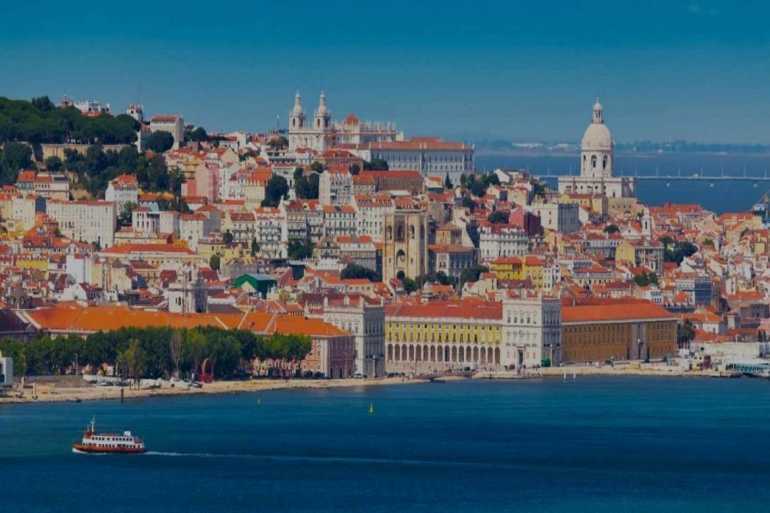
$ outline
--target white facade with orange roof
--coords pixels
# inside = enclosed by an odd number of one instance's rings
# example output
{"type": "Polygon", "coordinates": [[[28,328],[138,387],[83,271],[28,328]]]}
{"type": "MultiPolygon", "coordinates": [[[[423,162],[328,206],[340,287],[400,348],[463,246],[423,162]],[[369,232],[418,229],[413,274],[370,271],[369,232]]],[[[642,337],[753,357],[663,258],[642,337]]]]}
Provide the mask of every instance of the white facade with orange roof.
{"type": "Polygon", "coordinates": [[[132,175],[122,174],[111,180],[105,192],[105,201],[115,202],[118,214],[122,213],[125,208],[130,204],[137,205],[139,188],[136,176],[132,175]]]}
{"type": "Polygon", "coordinates": [[[322,205],[349,205],[351,200],[352,192],[352,176],[347,170],[329,169],[320,174],[319,181],[319,200],[322,205]]]}
{"type": "Polygon", "coordinates": [[[150,118],[150,131],[153,133],[161,131],[169,133],[174,137],[174,148],[179,148],[180,144],[184,141],[184,119],[179,115],[158,115],[150,118]]]}

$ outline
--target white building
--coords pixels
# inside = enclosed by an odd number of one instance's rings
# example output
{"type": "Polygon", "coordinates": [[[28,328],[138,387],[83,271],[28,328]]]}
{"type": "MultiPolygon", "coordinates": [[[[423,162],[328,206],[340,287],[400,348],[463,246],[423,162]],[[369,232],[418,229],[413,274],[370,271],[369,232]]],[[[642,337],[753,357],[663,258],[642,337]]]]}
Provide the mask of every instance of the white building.
{"type": "Polygon", "coordinates": [[[13,387],[13,358],[3,356],[0,352],[0,387],[13,387]]]}
{"type": "Polygon", "coordinates": [[[480,258],[482,262],[494,260],[501,257],[520,256],[526,254],[529,249],[529,239],[526,233],[519,228],[513,226],[497,224],[481,225],[478,230],[479,236],[479,244],[480,258]]]}
{"type": "Polygon", "coordinates": [[[110,247],[114,244],[114,236],[117,226],[116,206],[114,202],[100,201],[77,201],[67,202],[54,200],[47,203],[46,212],[49,216],[57,221],[62,235],[80,241],[97,244],[103,248],[110,247]]]}
{"type": "Polygon", "coordinates": [[[541,226],[544,228],[566,234],[574,233],[580,230],[581,225],[580,220],[580,208],[578,204],[555,203],[539,204],[533,207],[537,212],[541,220],[541,226]]]}
{"type": "Polygon", "coordinates": [[[174,148],[179,148],[180,144],[184,141],[184,121],[182,117],[178,115],[158,115],[151,118],[150,123],[150,129],[151,133],[162,131],[170,133],[174,138],[174,148]]]}
{"type": "Polygon", "coordinates": [[[329,300],[328,296],[324,298],[323,321],[335,326],[352,334],[355,339],[355,371],[369,377],[379,377],[385,375],[385,346],[384,342],[385,308],[382,299],[371,299],[360,296],[355,300],[346,295],[343,299],[329,300]]]}
{"type": "Polygon", "coordinates": [[[179,235],[181,239],[187,242],[188,247],[194,251],[197,251],[199,241],[204,238],[209,236],[211,232],[211,221],[207,216],[201,213],[195,213],[191,214],[181,214],[179,217],[179,235]]]}
{"type": "Polygon", "coordinates": [[[628,177],[614,177],[614,143],[609,130],[604,123],[602,106],[598,100],[593,108],[593,120],[584,133],[581,146],[581,172],[579,177],[565,176],[559,178],[558,183],[559,193],[565,193],[603,194],[611,198],[620,198],[635,197],[635,179],[628,177]]]}
{"type": "Polygon", "coordinates": [[[286,218],[279,208],[261,207],[254,210],[254,224],[255,228],[254,237],[258,245],[260,254],[269,258],[282,258],[287,256],[287,251],[288,239],[286,218]]]}
{"type": "Polygon", "coordinates": [[[352,193],[352,179],[351,175],[348,171],[332,169],[324,171],[319,178],[319,200],[322,205],[346,205],[350,204],[352,193]]]}
{"type": "Polygon", "coordinates": [[[386,214],[391,213],[395,211],[395,206],[393,200],[389,194],[380,194],[378,195],[361,195],[353,197],[353,206],[356,211],[357,235],[362,236],[369,236],[376,243],[382,242],[383,236],[383,221],[386,214]]]}
{"type": "Polygon", "coordinates": [[[332,238],[342,236],[351,236],[356,235],[356,210],[350,205],[345,205],[335,206],[327,205],[322,208],[323,216],[323,232],[325,237],[332,238]]]}
{"type": "Polygon", "coordinates": [[[138,198],[139,188],[136,176],[132,175],[121,174],[110,182],[105,192],[105,201],[114,202],[116,205],[116,209],[119,215],[122,213],[129,204],[138,205],[138,198]]]}
{"type": "Polygon", "coordinates": [[[11,204],[12,214],[12,218],[22,224],[24,230],[32,229],[36,223],[36,211],[45,212],[46,208],[46,203],[45,199],[39,196],[28,196],[26,197],[14,197],[11,204]]]}
{"type": "Polygon", "coordinates": [[[539,297],[507,298],[503,300],[503,347],[501,363],[509,368],[513,365],[515,369],[521,369],[524,365],[528,368],[541,365],[544,360],[549,360],[552,365],[558,365],[561,358],[561,300],[557,298],[547,298],[539,297]]]}
{"type": "Polygon", "coordinates": [[[160,223],[161,211],[153,211],[147,207],[136,207],[132,212],[132,227],[134,231],[143,234],[152,235],[156,235],[161,232],[160,227],[160,223]]]}
{"type": "Polygon", "coordinates": [[[288,140],[290,153],[300,149],[308,149],[319,152],[329,149],[338,144],[365,144],[384,141],[394,141],[403,139],[403,133],[397,133],[395,123],[362,123],[352,114],[343,121],[339,122],[331,122],[331,110],[327,107],[325,93],[321,92],[319,100],[319,106],[314,113],[312,121],[308,120],[302,105],[299,91],[297,90],[294,105],[289,114],[288,140]]]}
{"type": "Polygon", "coordinates": [[[158,233],[165,234],[169,234],[179,238],[179,213],[175,211],[163,211],[159,213],[158,229],[158,233]]]}
{"type": "Polygon", "coordinates": [[[64,173],[38,173],[35,178],[34,185],[34,192],[39,195],[47,199],[53,199],[65,201],[69,200],[70,194],[69,185],[69,181],[67,177],[64,173]]]}

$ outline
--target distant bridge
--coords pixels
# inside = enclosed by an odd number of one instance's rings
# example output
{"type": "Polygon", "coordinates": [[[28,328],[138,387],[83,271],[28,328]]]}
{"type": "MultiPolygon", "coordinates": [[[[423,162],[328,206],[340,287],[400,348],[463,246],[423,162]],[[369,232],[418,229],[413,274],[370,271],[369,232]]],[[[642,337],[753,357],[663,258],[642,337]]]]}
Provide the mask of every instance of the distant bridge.
{"type": "MultiPolygon", "coordinates": [[[[637,180],[655,180],[670,181],[674,180],[705,181],[713,182],[720,181],[737,181],[760,182],[770,182],[770,176],[766,169],[763,175],[752,175],[745,172],[743,174],[733,175],[723,173],[719,175],[706,175],[702,173],[684,174],[680,171],[675,174],[662,174],[657,171],[655,175],[649,174],[622,174],[614,176],[633,178],[637,180]]],[[[539,175],[540,178],[547,178],[556,179],[563,177],[580,176],[571,174],[554,174],[549,170],[544,174],[539,175]]]]}

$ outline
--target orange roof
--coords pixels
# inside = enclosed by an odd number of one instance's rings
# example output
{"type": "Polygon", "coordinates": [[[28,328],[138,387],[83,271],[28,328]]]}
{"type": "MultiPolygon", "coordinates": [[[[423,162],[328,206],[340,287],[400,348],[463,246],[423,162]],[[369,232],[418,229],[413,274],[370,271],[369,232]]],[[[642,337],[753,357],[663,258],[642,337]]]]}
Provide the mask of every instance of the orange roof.
{"type": "Polygon", "coordinates": [[[467,300],[433,301],[426,303],[418,303],[406,302],[386,306],[386,317],[425,318],[463,318],[483,320],[502,320],[502,303],[467,300]]]}
{"type": "Polygon", "coordinates": [[[608,322],[647,320],[655,319],[668,320],[676,320],[675,316],[662,307],[652,302],[640,299],[626,297],[617,299],[605,299],[573,300],[565,297],[562,301],[562,324],[575,323],[608,322]]]}

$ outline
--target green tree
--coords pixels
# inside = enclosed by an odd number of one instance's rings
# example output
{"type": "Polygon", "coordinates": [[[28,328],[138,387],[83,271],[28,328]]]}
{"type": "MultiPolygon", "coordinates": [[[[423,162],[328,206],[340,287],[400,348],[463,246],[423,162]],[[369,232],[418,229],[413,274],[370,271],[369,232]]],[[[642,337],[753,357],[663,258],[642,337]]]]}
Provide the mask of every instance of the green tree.
{"type": "Polygon", "coordinates": [[[275,137],[270,140],[267,144],[274,150],[283,150],[288,148],[288,140],[283,136],[278,136],[280,137],[275,137]]]}
{"type": "Polygon", "coordinates": [[[380,159],[375,158],[368,162],[364,160],[364,170],[381,171],[385,171],[389,170],[389,166],[386,160],[380,159]]]}
{"type": "Polygon", "coordinates": [[[491,213],[488,217],[488,221],[493,224],[509,224],[509,213],[497,210],[497,211],[491,213]]]}
{"type": "Polygon", "coordinates": [[[340,275],[341,279],[366,279],[373,282],[378,282],[382,281],[381,276],[374,271],[366,267],[356,264],[350,264],[342,270],[340,275]]]}
{"type": "Polygon", "coordinates": [[[297,177],[295,176],[295,193],[298,199],[319,199],[319,175],[316,173],[312,173],[307,176],[301,174],[297,177]]]}
{"type": "Polygon", "coordinates": [[[472,184],[470,188],[473,195],[477,197],[482,197],[486,194],[487,184],[484,180],[476,179],[472,184]]]}
{"type": "Polygon", "coordinates": [[[714,247],[714,242],[712,239],[708,238],[707,238],[702,241],[703,246],[707,246],[714,247]]]}
{"type": "Polygon", "coordinates": [[[251,249],[250,247],[251,252],[251,256],[254,257],[258,254],[260,250],[260,246],[257,241],[256,237],[253,237],[251,243],[251,249]]]}
{"type": "Polygon", "coordinates": [[[185,139],[195,142],[203,142],[207,141],[208,137],[206,130],[202,127],[198,127],[193,130],[185,134],[185,139]]]}
{"type": "Polygon", "coordinates": [[[460,278],[460,284],[462,284],[469,281],[474,282],[478,281],[479,277],[483,273],[489,272],[489,268],[485,266],[480,265],[476,265],[462,271],[460,278]]]}
{"type": "Polygon", "coordinates": [[[447,171],[444,182],[444,187],[449,190],[451,190],[455,187],[454,186],[450,179],[448,172],[447,171]]]}
{"type": "Polygon", "coordinates": [[[303,260],[312,257],[313,249],[313,243],[308,243],[306,244],[297,240],[293,240],[289,242],[287,250],[288,257],[293,260],[303,260]]]}
{"type": "Polygon", "coordinates": [[[44,163],[45,167],[48,172],[54,172],[52,173],[58,172],[62,170],[64,166],[64,164],[60,158],[56,156],[52,156],[45,159],[44,163]]]}
{"type": "Polygon", "coordinates": [[[163,131],[157,131],[149,135],[145,142],[146,148],[158,154],[164,153],[173,147],[174,143],[174,138],[171,133],[163,131]]]}
{"type": "Polygon", "coordinates": [[[408,277],[403,277],[401,280],[403,286],[406,293],[409,295],[419,290],[419,285],[416,280],[408,277]]]}
{"type": "Polygon", "coordinates": [[[500,180],[497,174],[493,172],[488,175],[488,180],[490,185],[492,185],[496,186],[500,185],[500,180]]]}
{"type": "Polygon", "coordinates": [[[321,174],[319,173],[323,173],[324,169],[324,167],[322,163],[317,161],[314,161],[311,165],[311,169],[315,172],[321,174]]]}
{"type": "Polygon", "coordinates": [[[136,203],[130,202],[122,206],[121,210],[118,216],[118,222],[120,226],[132,226],[132,211],[139,206],[136,203]]]}
{"type": "Polygon", "coordinates": [[[129,342],[129,347],[121,353],[118,359],[119,363],[127,372],[128,377],[135,379],[141,379],[145,375],[147,363],[146,354],[138,338],[132,338],[129,342]]]}
{"type": "Polygon", "coordinates": [[[219,271],[220,269],[220,256],[215,254],[210,257],[209,266],[212,270],[219,271]]]}
{"type": "Polygon", "coordinates": [[[285,178],[279,175],[273,175],[268,182],[265,191],[265,198],[261,204],[264,207],[278,207],[282,199],[286,196],[289,191],[289,185],[285,178]]]}
{"type": "Polygon", "coordinates": [[[685,319],[682,323],[677,324],[677,333],[678,347],[684,349],[689,348],[692,340],[694,339],[696,334],[696,330],[695,326],[690,319],[685,319]]]}
{"type": "Polygon", "coordinates": [[[223,235],[223,242],[228,245],[233,243],[234,239],[234,235],[232,233],[228,228],[223,235]]]}
{"type": "Polygon", "coordinates": [[[349,166],[349,171],[352,176],[355,176],[360,174],[361,170],[361,168],[359,164],[355,163],[349,166]]]}
{"type": "Polygon", "coordinates": [[[619,233],[620,229],[615,225],[613,224],[609,224],[603,229],[604,233],[611,234],[619,233]]]}
{"type": "Polygon", "coordinates": [[[469,196],[463,196],[462,202],[462,206],[465,208],[469,209],[471,213],[474,211],[475,207],[475,203],[471,197],[469,196]]]}

